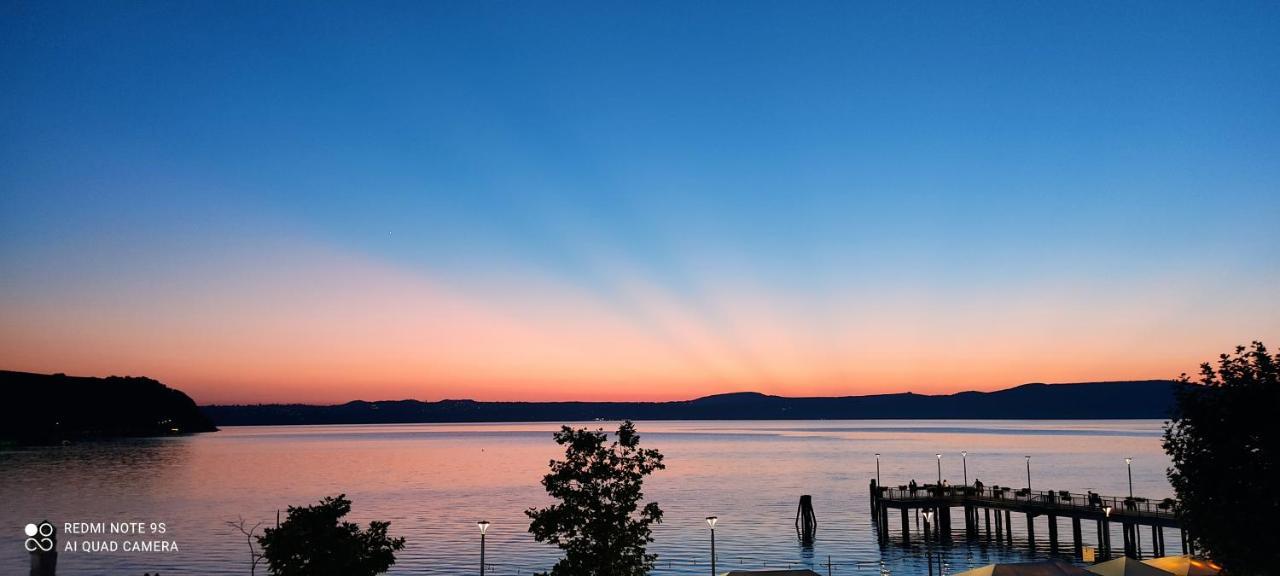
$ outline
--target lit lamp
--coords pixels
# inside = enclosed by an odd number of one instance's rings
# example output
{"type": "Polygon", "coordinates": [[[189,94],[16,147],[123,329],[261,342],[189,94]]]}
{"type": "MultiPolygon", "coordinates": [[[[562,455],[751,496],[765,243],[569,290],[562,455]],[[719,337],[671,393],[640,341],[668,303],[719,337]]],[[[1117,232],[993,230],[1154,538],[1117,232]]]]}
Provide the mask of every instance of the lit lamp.
{"type": "Polygon", "coordinates": [[[711,574],[714,576],[716,572],[715,532],[715,527],[718,521],[718,516],[707,516],[705,519],[711,530],[711,574]]]}
{"type": "Polygon", "coordinates": [[[476,523],[481,533],[481,553],[480,572],[481,576],[484,576],[485,572],[485,538],[487,530],[491,524],[488,520],[482,520],[476,523]]]}
{"type": "Polygon", "coordinates": [[[938,477],[937,484],[940,491],[942,484],[941,473],[941,462],[942,454],[936,454],[937,462],[938,477]]]}
{"type": "Polygon", "coordinates": [[[967,475],[967,451],[962,451],[962,461],[964,482],[965,486],[968,486],[967,475]]]}

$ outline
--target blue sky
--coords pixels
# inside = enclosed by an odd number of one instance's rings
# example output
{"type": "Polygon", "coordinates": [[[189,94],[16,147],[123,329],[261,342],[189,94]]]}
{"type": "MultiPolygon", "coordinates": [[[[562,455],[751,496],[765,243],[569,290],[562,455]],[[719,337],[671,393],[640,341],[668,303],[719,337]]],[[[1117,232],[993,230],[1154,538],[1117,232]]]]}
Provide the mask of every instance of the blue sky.
{"type": "MultiPolygon", "coordinates": [[[[1140,319],[1055,353],[1086,355],[1105,347],[1139,354],[1135,367],[1182,369],[1242,341],[1275,335],[1280,319],[1274,296],[1280,252],[1280,7],[1273,3],[821,3],[513,3],[4,2],[0,27],[0,261],[8,271],[0,282],[7,364],[24,369],[153,372],[205,386],[201,378],[146,358],[156,300],[214,315],[242,314],[244,302],[216,295],[186,298],[235,277],[246,298],[264,302],[314,285],[313,268],[262,281],[260,269],[314,257],[314,267],[349,256],[475,297],[474,306],[520,317],[570,293],[587,295],[621,323],[692,354],[682,323],[655,317],[655,306],[731,340],[737,331],[787,332],[803,343],[837,334],[894,334],[905,347],[942,346],[969,338],[951,311],[985,299],[1106,314],[1134,308],[1158,285],[1178,304],[1158,323],[1140,319]],[[912,318],[922,339],[830,312],[848,300],[937,313],[912,318]],[[797,324],[764,328],[716,302],[738,292],[797,324]],[[144,318],[115,335],[81,340],[85,312],[101,321],[144,318]],[[661,307],[630,289],[641,284],[663,295],[661,307]],[[521,299],[524,282],[560,287],[521,299]],[[1048,286],[1066,291],[1057,300],[1037,302],[1048,286]],[[1169,337],[1168,332],[1198,331],[1203,338],[1169,337]]],[[[823,390],[907,387],[843,369],[821,376],[823,390]]],[[[981,370],[948,382],[941,367],[919,385],[978,386],[992,378],[981,370]]],[[[416,382],[427,396],[448,383],[407,369],[387,381],[416,382]]],[[[991,310],[1011,326],[1055,330],[1015,312],[991,310]]],[[[808,389],[805,377],[782,370],[777,390],[808,389]]],[[[197,332],[206,319],[197,314],[187,323],[163,322],[165,332],[197,332]]],[[[775,350],[763,344],[714,361],[731,364],[775,350]]],[[[518,363],[501,379],[509,396],[524,391],[518,363]]],[[[716,379],[690,368],[679,386],[716,379]]],[[[981,336],[983,347],[1003,346],[1003,334],[981,336]]],[[[761,382],[734,377],[724,385],[760,387],[761,382]]],[[[1031,367],[1006,379],[1037,379],[1031,367]]],[[[563,380],[591,379],[566,367],[563,380]]],[[[229,355],[219,365],[255,360],[229,355]]],[[[519,345],[499,339],[481,347],[519,345]]],[[[1086,325],[1059,326],[1074,335],[1086,325]]]]}

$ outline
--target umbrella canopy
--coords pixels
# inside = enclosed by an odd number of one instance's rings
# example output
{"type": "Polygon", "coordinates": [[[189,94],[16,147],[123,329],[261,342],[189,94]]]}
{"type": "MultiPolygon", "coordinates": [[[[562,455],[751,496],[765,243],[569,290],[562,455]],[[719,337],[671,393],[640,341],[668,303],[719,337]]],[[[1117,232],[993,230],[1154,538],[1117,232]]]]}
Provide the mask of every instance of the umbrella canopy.
{"type": "Polygon", "coordinates": [[[1221,567],[1209,561],[1199,560],[1185,555],[1180,556],[1169,556],[1145,560],[1144,563],[1179,576],[1215,576],[1220,572],[1221,567]]]}
{"type": "Polygon", "coordinates": [[[1092,576],[1088,571],[1067,563],[1056,561],[1002,564],[993,564],[958,573],[954,576],[1092,576]]]}
{"type": "Polygon", "coordinates": [[[1112,560],[1096,564],[1087,568],[1087,571],[1103,576],[1172,576],[1171,572],[1149,565],[1127,556],[1123,556],[1112,560]]]}
{"type": "Polygon", "coordinates": [[[813,571],[805,569],[806,570],[779,570],[757,571],[744,571],[738,570],[725,573],[720,576],[822,576],[813,571]]]}

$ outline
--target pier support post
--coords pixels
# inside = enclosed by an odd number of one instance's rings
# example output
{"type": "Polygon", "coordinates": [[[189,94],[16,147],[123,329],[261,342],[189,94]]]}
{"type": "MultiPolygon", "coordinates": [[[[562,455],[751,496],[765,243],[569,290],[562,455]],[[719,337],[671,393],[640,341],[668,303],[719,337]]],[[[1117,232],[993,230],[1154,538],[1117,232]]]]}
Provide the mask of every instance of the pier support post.
{"type": "Polygon", "coordinates": [[[1003,515],[1000,510],[995,510],[995,540],[997,544],[1003,543],[1003,515]]]}
{"type": "Polygon", "coordinates": [[[1110,532],[1109,521],[1104,519],[1098,521],[1097,527],[1098,531],[1098,541],[1103,555],[1103,559],[1108,559],[1111,557],[1110,538],[1110,532]]]}
{"type": "Polygon", "coordinates": [[[1161,545],[1161,533],[1160,528],[1154,524],[1151,526],[1152,540],[1152,549],[1153,557],[1162,556],[1161,545]]]}
{"type": "Polygon", "coordinates": [[[1028,545],[1030,549],[1034,550],[1036,546],[1035,536],[1034,515],[1028,512],[1026,515],[1027,521],[1027,531],[1028,545]]]}
{"type": "Polygon", "coordinates": [[[1005,517],[1005,531],[1006,541],[1007,545],[1012,546],[1013,542],[1012,535],[1012,526],[1011,511],[1007,510],[1004,511],[1005,517]]]}
{"type": "Polygon", "coordinates": [[[901,511],[902,536],[903,544],[908,545],[910,541],[909,518],[909,513],[906,508],[902,508],[901,511]]]}
{"type": "Polygon", "coordinates": [[[879,537],[881,545],[887,544],[889,539],[888,532],[888,508],[880,504],[877,515],[879,530],[879,537]]]}
{"type": "Polygon", "coordinates": [[[1072,517],[1072,526],[1073,548],[1075,557],[1082,558],[1083,554],[1082,533],[1080,517],[1072,517]]]}
{"type": "Polygon", "coordinates": [[[1051,514],[1047,515],[1050,550],[1050,554],[1056,554],[1058,551],[1058,534],[1057,517],[1051,514]]]}
{"type": "Polygon", "coordinates": [[[990,508],[984,508],[985,524],[985,536],[987,541],[990,541],[992,536],[991,529],[991,512],[990,508]]]}

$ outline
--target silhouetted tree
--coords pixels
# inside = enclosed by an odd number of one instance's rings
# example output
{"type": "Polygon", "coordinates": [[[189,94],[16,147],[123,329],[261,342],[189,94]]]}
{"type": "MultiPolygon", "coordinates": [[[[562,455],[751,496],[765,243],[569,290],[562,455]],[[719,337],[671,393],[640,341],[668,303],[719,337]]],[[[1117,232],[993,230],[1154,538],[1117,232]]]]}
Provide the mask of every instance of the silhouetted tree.
{"type": "Polygon", "coordinates": [[[1280,406],[1280,389],[1276,360],[1259,341],[1248,347],[1238,346],[1233,354],[1221,354],[1216,368],[1209,363],[1202,364],[1199,382],[1193,382],[1184,374],[1178,395],[1177,412],[1164,429],[1164,447],[1173,461],[1168,476],[1179,497],[1178,509],[1196,544],[1232,575],[1270,574],[1280,568],[1280,552],[1266,526],[1273,525],[1280,508],[1280,429],[1275,413],[1280,406]]]}
{"type": "Polygon", "coordinates": [[[565,460],[552,460],[549,465],[551,470],[541,481],[547,493],[560,502],[541,509],[530,509],[525,512],[532,520],[529,530],[538,542],[554,542],[566,555],[550,571],[551,576],[640,576],[652,569],[656,555],[646,553],[646,544],[653,542],[650,525],[661,522],[663,513],[656,502],[650,502],[641,507],[643,478],[664,467],[662,455],[656,450],[640,448],[638,435],[633,424],[628,421],[619,426],[614,443],[606,444],[608,436],[603,430],[574,429],[565,426],[553,436],[557,443],[565,446],[565,460]]]}
{"type": "Polygon", "coordinates": [[[251,527],[247,527],[247,521],[242,517],[235,521],[229,521],[225,523],[240,532],[246,538],[246,542],[250,553],[250,576],[256,576],[256,568],[263,559],[263,555],[258,551],[254,543],[258,538],[256,531],[261,527],[262,523],[260,522],[251,527]]]}
{"type": "Polygon", "coordinates": [[[351,503],[344,494],[336,497],[326,497],[318,505],[288,508],[287,519],[276,528],[266,528],[258,540],[267,563],[270,574],[277,576],[371,576],[385,572],[395,563],[394,552],[403,549],[405,539],[388,537],[389,522],[373,521],[364,532],[354,523],[340,521],[351,511],[351,503]]]}

